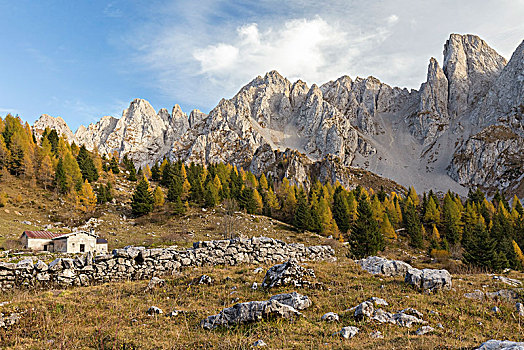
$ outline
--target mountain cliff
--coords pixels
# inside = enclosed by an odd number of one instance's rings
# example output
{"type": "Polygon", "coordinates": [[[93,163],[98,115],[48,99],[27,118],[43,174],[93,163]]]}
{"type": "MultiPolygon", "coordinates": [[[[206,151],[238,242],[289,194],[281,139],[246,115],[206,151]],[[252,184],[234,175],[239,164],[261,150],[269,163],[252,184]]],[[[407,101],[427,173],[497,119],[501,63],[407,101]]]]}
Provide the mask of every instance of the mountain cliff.
{"type": "Polygon", "coordinates": [[[41,131],[46,126],[55,128],[72,140],[89,148],[97,147],[100,152],[126,154],[140,166],[160,160],[165,156],[190,162],[206,163],[227,162],[248,168],[256,173],[270,171],[293,175],[298,182],[305,180],[306,170],[314,169],[320,176],[350,184],[347,167],[362,168],[406,185],[414,185],[418,190],[435,189],[445,191],[449,189],[464,194],[467,187],[498,188],[513,192],[524,192],[523,160],[524,140],[524,41],[516,50],[508,62],[477,36],[452,34],[444,46],[442,68],[435,58],[430,58],[426,82],[416,91],[390,86],[373,77],[351,79],[347,75],[319,86],[314,84],[310,87],[300,80],[293,83],[275,71],[257,77],[245,86],[231,99],[223,99],[207,114],[194,109],[188,116],[176,104],[170,114],[165,108],[156,112],[146,100],[135,99],[119,118],[103,117],[98,123],[79,128],[71,138],[70,130],[48,116],[43,116],[33,126],[41,131]]]}

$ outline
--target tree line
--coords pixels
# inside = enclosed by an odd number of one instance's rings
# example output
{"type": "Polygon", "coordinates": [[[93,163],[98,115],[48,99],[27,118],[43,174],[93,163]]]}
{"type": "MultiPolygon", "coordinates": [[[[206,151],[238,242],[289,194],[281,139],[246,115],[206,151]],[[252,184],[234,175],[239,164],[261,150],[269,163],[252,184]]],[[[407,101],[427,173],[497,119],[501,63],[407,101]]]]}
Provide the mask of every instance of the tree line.
{"type": "Polygon", "coordinates": [[[470,192],[466,201],[450,191],[440,198],[431,191],[419,196],[412,186],[405,194],[361,188],[346,189],[338,183],[323,183],[314,179],[309,189],[295,183],[292,178],[275,179],[264,174],[259,176],[229,164],[187,165],[180,161],[173,162],[167,159],[150,167],[137,168],[126,155],[121,160],[117,154],[101,156],[96,149],[89,151],[83,146],[79,147],[58,135],[55,130],[46,129],[38,140],[27,123],[22,123],[20,118],[7,115],[5,119],[0,118],[0,177],[9,175],[31,179],[43,187],[72,199],[78,209],[86,213],[94,213],[96,206],[113,200],[114,177],[123,170],[128,180],[137,182],[131,201],[131,210],[135,216],[145,215],[155,210],[169,210],[175,215],[182,215],[192,206],[211,208],[228,201],[247,213],[265,215],[293,225],[297,230],[314,232],[350,243],[352,255],[357,258],[375,254],[396,241],[399,235],[405,237],[414,248],[427,250],[428,255],[439,258],[456,255],[469,264],[496,271],[506,268],[523,269],[524,257],[521,250],[524,245],[524,210],[516,195],[510,204],[499,191],[490,201],[480,190],[470,192]]]}

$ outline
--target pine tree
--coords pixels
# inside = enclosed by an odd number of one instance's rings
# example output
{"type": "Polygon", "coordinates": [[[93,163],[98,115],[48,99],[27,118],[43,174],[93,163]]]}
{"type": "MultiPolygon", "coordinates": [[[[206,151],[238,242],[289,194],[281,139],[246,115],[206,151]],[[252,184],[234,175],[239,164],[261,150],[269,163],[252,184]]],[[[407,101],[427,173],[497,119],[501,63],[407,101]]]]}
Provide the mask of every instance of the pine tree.
{"type": "Polygon", "coordinates": [[[120,172],[120,170],[118,162],[116,159],[116,157],[112,157],[110,161],[110,168],[114,175],[115,174],[119,174],[120,172]]]}
{"type": "Polygon", "coordinates": [[[357,219],[352,228],[349,238],[352,253],[355,258],[363,258],[367,256],[375,254],[384,248],[384,240],[382,234],[379,229],[377,221],[373,218],[373,214],[369,202],[366,200],[361,200],[358,205],[358,214],[357,219]]]}
{"type": "Polygon", "coordinates": [[[133,215],[137,216],[141,216],[150,213],[153,209],[154,199],[149,187],[148,179],[142,178],[140,182],[137,184],[136,188],[132,197],[132,201],[131,206],[133,215]]]}
{"type": "Polygon", "coordinates": [[[182,190],[182,186],[181,179],[178,177],[173,177],[169,185],[167,195],[167,200],[171,202],[175,202],[179,197],[181,199],[182,190]]]}
{"type": "Polygon", "coordinates": [[[160,179],[160,175],[161,173],[158,164],[158,162],[155,162],[155,163],[151,169],[151,179],[154,181],[159,181],[160,179]]]}
{"type": "Polygon", "coordinates": [[[335,220],[339,229],[342,233],[346,233],[349,230],[350,224],[349,208],[344,195],[344,191],[342,187],[338,186],[335,191],[333,198],[333,217],[335,220]]]}
{"type": "Polygon", "coordinates": [[[91,157],[91,156],[83,144],[80,148],[76,159],[84,180],[88,180],[89,182],[93,182],[98,180],[99,175],[97,170],[91,157]]]}
{"type": "Polygon", "coordinates": [[[512,208],[517,211],[520,216],[524,215],[524,209],[519,199],[515,194],[512,201],[512,208]]]}
{"type": "Polygon", "coordinates": [[[419,204],[419,199],[418,195],[413,186],[411,186],[408,191],[407,198],[410,198],[414,206],[417,207],[419,204]]]}
{"type": "Polygon", "coordinates": [[[218,204],[219,200],[219,192],[212,181],[208,181],[205,186],[204,199],[205,206],[209,208],[213,207],[218,204]]]}
{"type": "Polygon", "coordinates": [[[293,223],[296,228],[301,232],[308,230],[311,225],[311,214],[305,191],[301,187],[298,193],[297,202],[293,223]]]}
{"type": "Polygon", "coordinates": [[[416,248],[422,248],[423,244],[423,238],[421,230],[421,224],[418,215],[416,211],[415,206],[412,202],[409,196],[406,204],[403,215],[404,222],[404,226],[408,235],[410,239],[410,245],[416,248]]]}
{"type": "Polygon", "coordinates": [[[67,181],[63,165],[63,161],[62,158],[60,158],[56,168],[54,181],[53,184],[58,193],[64,194],[67,193],[68,189],[67,181]]]}
{"type": "Polygon", "coordinates": [[[257,209],[257,204],[254,198],[253,193],[253,189],[249,187],[245,187],[242,191],[240,196],[239,205],[240,209],[246,210],[246,212],[250,214],[254,214],[257,209]]]}

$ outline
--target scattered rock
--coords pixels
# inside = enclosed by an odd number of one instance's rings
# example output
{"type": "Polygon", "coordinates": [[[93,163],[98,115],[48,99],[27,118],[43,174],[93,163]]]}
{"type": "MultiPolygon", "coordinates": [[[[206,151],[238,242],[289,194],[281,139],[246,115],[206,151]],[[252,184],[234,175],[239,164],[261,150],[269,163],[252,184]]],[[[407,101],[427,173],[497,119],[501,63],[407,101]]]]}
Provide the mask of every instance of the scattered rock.
{"type": "Polygon", "coordinates": [[[201,285],[203,284],[207,285],[211,285],[213,283],[213,279],[209,276],[204,274],[198,278],[198,280],[197,284],[201,285]]]}
{"type": "Polygon", "coordinates": [[[201,321],[201,327],[205,329],[213,329],[220,326],[224,326],[228,327],[234,325],[256,322],[266,319],[276,318],[293,319],[301,316],[302,314],[293,307],[288,305],[283,304],[275,300],[270,300],[264,301],[254,301],[236,304],[231,307],[223,309],[219,314],[210,316],[201,321]]]}
{"type": "Polygon", "coordinates": [[[488,341],[484,343],[478,348],[475,350],[524,350],[524,342],[516,342],[505,340],[504,341],[500,340],[488,340],[488,341]]]}
{"type": "Polygon", "coordinates": [[[171,317],[175,317],[179,315],[180,314],[186,313],[185,312],[181,310],[174,309],[165,316],[171,317]]]}
{"type": "Polygon", "coordinates": [[[500,313],[501,309],[496,306],[495,305],[492,309],[491,307],[491,311],[495,313],[500,313]]]}
{"type": "Polygon", "coordinates": [[[263,272],[263,268],[262,267],[258,267],[254,269],[253,272],[254,274],[258,274],[263,272]]]}
{"type": "Polygon", "coordinates": [[[419,318],[423,318],[423,314],[417,310],[413,308],[407,308],[405,309],[400,311],[399,313],[402,313],[414,316],[419,318]]]}
{"type": "Polygon", "coordinates": [[[500,290],[496,292],[486,292],[485,294],[486,298],[493,300],[497,300],[509,302],[515,302],[519,299],[518,295],[515,291],[511,290],[503,289],[505,290],[500,290]]]}
{"type": "Polygon", "coordinates": [[[321,317],[322,322],[323,321],[330,322],[338,322],[339,320],[339,315],[333,312],[329,312],[325,314],[321,317]]]}
{"type": "Polygon", "coordinates": [[[262,340],[260,339],[256,341],[251,345],[254,347],[265,347],[268,345],[262,340]]]}
{"type": "Polygon", "coordinates": [[[443,329],[444,329],[444,326],[440,323],[438,323],[437,326],[438,328],[443,329]]]}
{"type": "Polygon", "coordinates": [[[312,304],[311,300],[306,296],[300,294],[296,292],[290,293],[285,293],[272,296],[269,300],[273,300],[277,301],[282,304],[290,306],[298,310],[302,310],[307,308],[311,306],[312,304]]]}
{"type": "Polygon", "coordinates": [[[251,287],[252,290],[256,290],[258,289],[258,285],[257,282],[253,282],[252,286],[251,287]]]}
{"type": "Polygon", "coordinates": [[[414,323],[419,324],[425,324],[426,322],[418,317],[400,312],[394,314],[389,312],[387,312],[382,309],[376,309],[370,319],[375,320],[381,323],[390,323],[398,325],[398,326],[410,328],[414,323]]]}
{"type": "Polygon", "coordinates": [[[373,331],[370,335],[371,338],[378,339],[383,339],[384,337],[380,331],[373,331]]]}
{"type": "Polygon", "coordinates": [[[410,265],[402,261],[395,260],[391,260],[384,258],[376,256],[372,256],[361,260],[357,260],[356,263],[360,265],[363,269],[372,274],[379,274],[387,276],[404,276],[408,270],[412,268],[410,265]]]}
{"type": "Polygon", "coordinates": [[[416,335],[424,335],[434,331],[434,328],[430,326],[423,326],[416,330],[416,335]]]}
{"type": "Polygon", "coordinates": [[[381,298],[375,297],[371,297],[368,301],[373,303],[374,305],[379,306],[387,306],[389,305],[386,300],[385,300],[381,298]]]}
{"type": "Polygon", "coordinates": [[[409,269],[406,273],[405,278],[405,282],[418,288],[422,290],[439,290],[443,289],[450,290],[452,286],[452,278],[450,273],[446,270],[425,269],[421,270],[417,269],[409,269]]]}
{"type": "Polygon", "coordinates": [[[146,312],[147,314],[151,316],[154,315],[163,314],[163,310],[155,306],[151,306],[146,312]]]}
{"type": "Polygon", "coordinates": [[[374,308],[372,303],[368,301],[366,301],[356,306],[354,313],[354,317],[357,319],[361,319],[365,317],[369,317],[373,314],[374,308]]]}
{"type": "Polygon", "coordinates": [[[343,327],[340,331],[333,333],[332,336],[340,336],[346,339],[349,339],[353,337],[359,332],[359,328],[352,326],[346,326],[348,327],[343,327]]]}
{"type": "Polygon", "coordinates": [[[515,287],[522,286],[522,282],[518,280],[509,278],[504,276],[493,276],[493,279],[501,282],[515,287]]]}
{"type": "Polygon", "coordinates": [[[153,277],[152,277],[147,286],[145,289],[145,292],[147,292],[151,291],[156,288],[163,287],[165,284],[165,280],[159,278],[155,276],[153,277]]]}
{"type": "Polygon", "coordinates": [[[2,313],[0,313],[0,328],[6,328],[10,326],[14,325],[20,321],[21,317],[21,313],[12,313],[9,315],[5,315],[2,313]]]}
{"type": "Polygon", "coordinates": [[[516,310],[519,315],[519,316],[524,317],[524,304],[523,304],[519,302],[517,302],[516,305],[516,310]]]}
{"type": "Polygon", "coordinates": [[[297,287],[310,286],[311,284],[310,279],[316,278],[313,269],[307,269],[301,266],[294,260],[290,260],[282,264],[275,265],[268,270],[263,281],[262,286],[264,288],[272,288],[278,286],[283,286],[290,285],[297,287]]]}
{"type": "Polygon", "coordinates": [[[485,298],[485,294],[483,291],[479,290],[476,290],[470,293],[466,293],[465,292],[464,297],[471,299],[479,300],[483,300],[485,298]]]}
{"type": "Polygon", "coordinates": [[[27,225],[32,225],[32,223],[31,222],[26,220],[27,221],[23,221],[20,223],[27,225]]]}

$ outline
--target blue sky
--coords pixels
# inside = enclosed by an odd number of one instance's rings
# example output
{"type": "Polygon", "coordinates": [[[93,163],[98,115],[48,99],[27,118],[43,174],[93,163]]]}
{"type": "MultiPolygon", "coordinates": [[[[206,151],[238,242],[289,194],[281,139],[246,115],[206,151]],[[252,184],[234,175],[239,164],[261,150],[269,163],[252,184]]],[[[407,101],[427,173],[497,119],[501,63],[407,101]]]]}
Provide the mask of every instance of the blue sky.
{"type": "Polygon", "coordinates": [[[230,98],[245,84],[258,75],[276,69],[292,80],[301,79],[318,85],[347,73],[350,77],[372,75],[391,85],[417,89],[424,80],[429,59],[433,55],[441,64],[443,44],[451,32],[478,34],[507,59],[524,38],[524,0],[483,1],[479,0],[389,1],[364,1],[336,0],[325,2],[299,0],[225,1],[221,0],[181,1],[23,1],[0,0],[0,78],[0,117],[11,111],[31,123],[44,113],[63,117],[74,131],[81,124],[87,125],[105,115],[120,116],[131,100],[137,97],[148,99],[156,110],[164,107],[170,110],[176,102],[187,112],[196,107],[208,113],[222,97],[230,98]]]}

